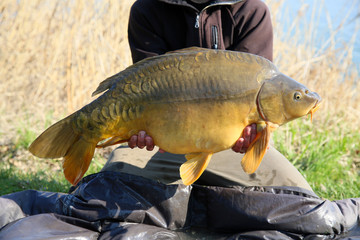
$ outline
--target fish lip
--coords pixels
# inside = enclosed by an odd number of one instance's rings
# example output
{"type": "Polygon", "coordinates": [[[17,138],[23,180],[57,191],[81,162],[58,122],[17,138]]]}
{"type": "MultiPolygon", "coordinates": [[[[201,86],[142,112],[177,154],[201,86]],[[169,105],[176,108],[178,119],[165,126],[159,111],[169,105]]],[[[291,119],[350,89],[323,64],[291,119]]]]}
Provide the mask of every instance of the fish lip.
{"type": "MultiPolygon", "coordinates": [[[[312,109],[312,110],[316,109],[314,110],[317,111],[322,102],[322,99],[318,99],[320,100],[317,100],[312,109]]],[[[311,111],[310,109],[309,113],[311,111]]]]}
{"type": "Polygon", "coordinates": [[[318,99],[312,108],[311,108],[307,115],[310,114],[311,121],[312,121],[313,115],[319,108],[322,102],[322,100],[320,97],[319,101],[318,99]]]}

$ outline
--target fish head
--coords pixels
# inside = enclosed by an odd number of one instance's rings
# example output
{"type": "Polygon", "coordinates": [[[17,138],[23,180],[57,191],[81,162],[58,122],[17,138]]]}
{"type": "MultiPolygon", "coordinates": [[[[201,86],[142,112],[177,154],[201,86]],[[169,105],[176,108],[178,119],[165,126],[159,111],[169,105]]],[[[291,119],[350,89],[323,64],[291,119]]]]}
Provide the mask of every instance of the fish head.
{"type": "Polygon", "coordinates": [[[318,108],[322,98],[315,92],[309,90],[306,86],[283,74],[279,74],[264,82],[257,96],[257,102],[258,110],[263,120],[281,125],[294,119],[310,114],[312,115],[318,108]]]}

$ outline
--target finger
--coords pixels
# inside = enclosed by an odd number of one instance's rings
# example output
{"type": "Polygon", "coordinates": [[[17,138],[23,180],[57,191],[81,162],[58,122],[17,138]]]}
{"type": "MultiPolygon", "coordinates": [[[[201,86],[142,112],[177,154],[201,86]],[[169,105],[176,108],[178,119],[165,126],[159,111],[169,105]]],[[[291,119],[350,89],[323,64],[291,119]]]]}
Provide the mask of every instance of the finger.
{"type": "Polygon", "coordinates": [[[132,135],[134,136],[131,136],[130,140],[128,142],[128,146],[133,149],[134,148],[137,146],[137,142],[138,136],[136,135],[132,135]]]}
{"type": "Polygon", "coordinates": [[[145,140],[146,132],[144,131],[139,131],[138,136],[137,142],[137,146],[141,149],[145,147],[146,145],[145,140]]]}
{"type": "Polygon", "coordinates": [[[153,140],[150,136],[146,135],[145,138],[146,149],[149,151],[152,151],[154,148],[154,142],[153,140]]]}
{"type": "Polygon", "coordinates": [[[160,154],[161,153],[165,153],[166,151],[160,148],[159,149],[160,154]]]}
{"type": "Polygon", "coordinates": [[[257,133],[257,127],[255,123],[251,124],[250,140],[250,144],[255,140],[257,133]]]}
{"type": "Polygon", "coordinates": [[[236,142],[234,146],[233,145],[232,150],[239,153],[243,153],[242,149],[243,147],[244,140],[243,138],[239,138],[236,142]]]}
{"type": "Polygon", "coordinates": [[[248,148],[250,144],[250,140],[251,126],[247,126],[244,128],[243,139],[244,139],[243,148],[247,148],[246,149],[248,148]]]}

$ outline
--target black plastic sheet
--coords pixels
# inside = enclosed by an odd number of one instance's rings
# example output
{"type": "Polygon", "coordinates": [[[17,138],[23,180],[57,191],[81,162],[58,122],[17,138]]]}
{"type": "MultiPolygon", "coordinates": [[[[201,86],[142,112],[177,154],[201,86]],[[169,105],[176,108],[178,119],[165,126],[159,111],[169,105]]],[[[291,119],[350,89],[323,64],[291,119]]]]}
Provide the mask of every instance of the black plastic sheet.
{"type": "Polygon", "coordinates": [[[301,188],[291,187],[235,187],[231,188],[204,186],[167,185],[134,175],[115,172],[101,172],[84,178],[76,187],[71,188],[69,194],[34,191],[30,190],[11,194],[0,197],[0,239],[143,239],[360,239],[359,212],[360,198],[331,201],[321,199],[312,192],[301,188]]]}

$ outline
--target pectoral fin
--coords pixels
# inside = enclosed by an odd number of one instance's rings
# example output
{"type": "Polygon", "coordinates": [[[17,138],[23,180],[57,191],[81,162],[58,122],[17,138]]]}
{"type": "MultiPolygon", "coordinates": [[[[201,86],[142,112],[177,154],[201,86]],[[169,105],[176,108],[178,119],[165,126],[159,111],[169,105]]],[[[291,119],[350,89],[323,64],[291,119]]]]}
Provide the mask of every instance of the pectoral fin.
{"type": "Polygon", "coordinates": [[[248,149],[241,162],[243,169],[246,173],[250,174],[254,173],[259,166],[264,156],[268,146],[270,140],[270,136],[273,129],[268,125],[266,125],[266,126],[262,131],[258,132],[255,139],[250,145],[248,149]]]}
{"type": "Polygon", "coordinates": [[[185,156],[187,160],[184,164],[181,165],[180,170],[180,175],[182,180],[185,185],[189,185],[193,183],[199,178],[206,168],[210,160],[213,153],[195,153],[191,154],[188,154],[185,156]]]}

